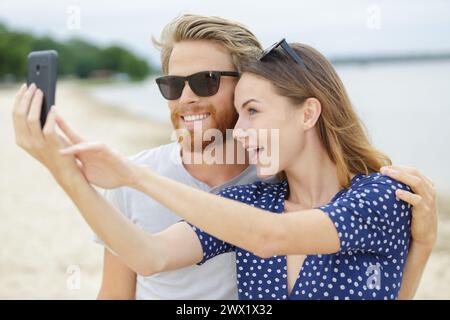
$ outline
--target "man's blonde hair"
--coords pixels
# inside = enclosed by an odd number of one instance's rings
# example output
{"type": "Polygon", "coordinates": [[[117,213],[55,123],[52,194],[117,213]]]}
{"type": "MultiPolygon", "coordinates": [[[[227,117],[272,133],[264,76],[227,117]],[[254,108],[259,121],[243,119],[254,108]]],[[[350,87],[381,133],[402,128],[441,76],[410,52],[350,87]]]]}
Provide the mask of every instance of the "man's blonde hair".
{"type": "Polygon", "coordinates": [[[161,51],[161,56],[162,70],[164,74],[168,74],[168,69],[169,59],[175,43],[187,40],[208,40],[215,41],[223,45],[230,53],[234,64],[238,71],[242,60],[254,57],[260,54],[262,50],[261,46],[255,35],[245,26],[237,22],[214,16],[206,16],[189,14],[185,14],[176,18],[164,28],[159,41],[152,37],[153,44],[161,51]]]}

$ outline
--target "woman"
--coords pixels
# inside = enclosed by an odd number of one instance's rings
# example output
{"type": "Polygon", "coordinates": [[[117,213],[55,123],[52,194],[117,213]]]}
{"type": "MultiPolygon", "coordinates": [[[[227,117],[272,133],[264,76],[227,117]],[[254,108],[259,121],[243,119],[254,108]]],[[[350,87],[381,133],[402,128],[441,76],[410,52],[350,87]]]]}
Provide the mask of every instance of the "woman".
{"type": "MultiPolygon", "coordinates": [[[[238,290],[240,299],[395,299],[400,289],[404,264],[408,250],[411,216],[411,206],[396,197],[397,189],[408,190],[406,186],[378,173],[381,167],[390,164],[389,159],[371,146],[351,106],[342,84],[331,65],[321,54],[306,45],[280,43],[281,47],[276,47],[265,54],[261,60],[249,61],[243,67],[243,74],[236,88],[235,105],[240,117],[236,125],[236,138],[241,141],[257,161],[258,172],[266,174],[283,173],[286,179],[279,183],[272,184],[261,182],[250,185],[227,188],[218,197],[156,175],[146,167],[134,164],[101,145],[81,142],[60,118],[58,123],[75,145],[62,150],[62,154],[76,154],[81,162],[99,164],[94,174],[84,171],[86,178],[92,183],[105,187],[131,186],[147,194],[184,218],[189,223],[181,222],[156,235],[149,235],[137,230],[128,234],[127,240],[117,236],[124,223],[107,217],[116,213],[105,213],[97,197],[85,200],[99,203],[95,213],[104,219],[98,219],[79,206],[87,221],[103,240],[138,272],[147,275],[203,262],[221,253],[235,250],[237,255],[238,290]],[[256,138],[250,131],[261,132],[268,129],[279,133],[279,145],[256,138]],[[266,151],[277,164],[274,172],[259,160],[266,151]]],[[[68,194],[79,192],[65,185],[68,194]]],[[[55,116],[52,112],[49,117],[52,122],[55,116]]]]}

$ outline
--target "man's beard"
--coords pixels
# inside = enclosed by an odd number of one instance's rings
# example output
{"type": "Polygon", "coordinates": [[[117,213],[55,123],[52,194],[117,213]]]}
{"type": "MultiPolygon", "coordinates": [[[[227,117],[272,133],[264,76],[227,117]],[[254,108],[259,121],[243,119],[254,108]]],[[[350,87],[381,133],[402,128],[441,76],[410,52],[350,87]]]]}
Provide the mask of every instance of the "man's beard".
{"type": "Polygon", "coordinates": [[[178,136],[178,142],[183,146],[181,147],[186,148],[192,152],[203,152],[210,144],[215,143],[215,147],[221,145],[227,140],[227,129],[233,129],[238,119],[238,115],[234,108],[229,108],[229,111],[222,112],[218,114],[214,108],[210,106],[205,107],[197,106],[189,108],[189,112],[202,113],[208,113],[210,114],[208,118],[209,124],[208,126],[198,126],[194,125],[194,130],[187,130],[182,124],[183,120],[179,114],[188,111],[183,108],[177,108],[171,111],[171,121],[175,129],[181,129],[185,132],[178,136]],[[212,136],[211,140],[204,140],[204,132],[209,129],[216,129],[221,133],[220,137],[221,141],[216,141],[216,137],[212,136]]]}

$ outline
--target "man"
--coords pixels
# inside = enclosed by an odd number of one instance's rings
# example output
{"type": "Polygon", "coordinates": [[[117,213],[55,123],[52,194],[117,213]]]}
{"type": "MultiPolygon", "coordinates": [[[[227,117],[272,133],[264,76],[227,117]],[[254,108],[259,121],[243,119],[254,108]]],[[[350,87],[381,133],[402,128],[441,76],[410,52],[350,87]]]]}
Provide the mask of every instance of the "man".
{"type": "MultiPolygon", "coordinates": [[[[181,75],[186,76],[206,70],[236,71],[240,60],[257,54],[261,49],[259,42],[249,30],[240,24],[220,18],[184,15],[167,25],[162,33],[160,41],[154,41],[161,49],[162,67],[164,74],[181,75]]],[[[235,260],[234,253],[226,254],[202,266],[193,266],[148,277],[137,275],[109,250],[105,248],[102,286],[99,293],[99,299],[120,298],[154,299],[237,299],[235,260]]],[[[176,142],[153,149],[144,151],[132,158],[149,166],[161,174],[189,185],[215,193],[229,185],[250,183],[256,179],[256,171],[245,163],[237,164],[215,164],[195,163],[189,160],[194,153],[201,154],[208,144],[200,140],[199,146],[195,149],[202,135],[191,135],[180,144],[176,142]]],[[[203,131],[213,128],[218,129],[224,136],[223,148],[226,149],[230,139],[226,140],[226,129],[232,129],[238,117],[233,104],[234,87],[237,81],[236,77],[225,76],[220,79],[220,91],[209,97],[198,97],[187,84],[178,100],[168,100],[172,123],[175,129],[187,129],[192,133],[194,124],[201,124],[203,131]],[[207,114],[206,119],[195,121],[188,116],[207,114]]],[[[120,188],[106,192],[107,199],[129,218],[143,229],[152,233],[160,232],[181,219],[150,198],[132,189],[120,188]]]]}
{"type": "MultiPolygon", "coordinates": [[[[209,129],[217,129],[225,135],[225,139],[213,142],[214,146],[226,150],[234,140],[226,138],[225,130],[233,128],[237,118],[233,105],[233,95],[237,77],[231,76],[220,76],[220,85],[212,95],[203,94],[195,81],[185,81],[179,96],[174,95],[168,103],[171,111],[171,119],[175,128],[187,130],[189,135],[180,141],[142,152],[131,158],[135,161],[149,166],[160,174],[206,191],[217,193],[226,186],[249,183],[257,179],[253,166],[235,161],[231,164],[192,163],[189,159],[199,154],[203,155],[210,144],[192,133],[200,124],[203,132],[209,129]]],[[[241,60],[258,54],[261,48],[255,36],[245,27],[237,23],[220,18],[191,15],[183,15],[172,22],[164,30],[159,43],[164,75],[188,76],[207,71],[237,72],[241,60]]],[[[194,266],[174,271],[146,276],[124,258],[105,247],[103,278],[98,299],[237,299],[235,272],[235,263],[233,254],[222,255],[201,266],[194,266]]],[[[395,167],[396,171],[385,172],[390,175],[396,172],[395,178],[411,186],[416,194],[406,194],[404,200],[414,205],[412,233],[413,239],[405,270],[400,298],[409,298],[413,296],[435,239],[435,219],[436,215],[434,189],[425,177],[413,169],[395,167]]],[[[76,192],[68,192],[61,168],[67,165],[45,151],[55,139],[55,132],[47,131],[41,138],[36,128],[36,109],[31,106],[39,104],[40,93],[33,88],[22,88],[17,97],[14,109],[14,119],[17,143],[37,159],[47,166],[72,199],[80,208],[85,200],[76,192]],[[40,143],[32,143],[36,139],[40,139],[40,143]]],[[[154,234],[167,228],[181,219],[151,199],[136,191],[128,188],[120,188],[105,192],[106,197],[121,213],[146,232],[154,234]]],[[[163,94],[172,95],[160,87],[163,94]]],[[[233,149],[238,152],[236,144],[233,149]]]]}

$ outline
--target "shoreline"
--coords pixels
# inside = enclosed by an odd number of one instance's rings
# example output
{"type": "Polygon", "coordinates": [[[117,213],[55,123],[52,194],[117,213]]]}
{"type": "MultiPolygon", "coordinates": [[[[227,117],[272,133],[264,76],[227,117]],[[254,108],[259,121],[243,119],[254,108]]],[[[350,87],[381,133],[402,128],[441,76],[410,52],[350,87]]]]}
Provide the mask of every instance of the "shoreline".
{"type": "MultiPolygon", "coordinates": [[[[68,81],[61,84],[64,90],[72,90],[75,95],[83,100],[83,107],[79,110],[72,110],[66,109],[63,105],[57,110],[68,119],[78,117],[79,120],[83,116],[89,119],[92,115],[94,119],[99,118],[96,127],[89,126],[86,128],[86,138],[96,140],[100,140],[130,155],[159,145],[170,142],[170,136],[172,129],[170,122],[162,122],[128,111],[124,108],[115,104],[106,103],[96,98],[86,89],[84,84],[80,84],[75,81],[68,81]],[[111,123],[114,123],[113,131],[111,131],[111,123]]],[[[63,104],[65,98],[57,96],[57,102],[63,104]]]]}

